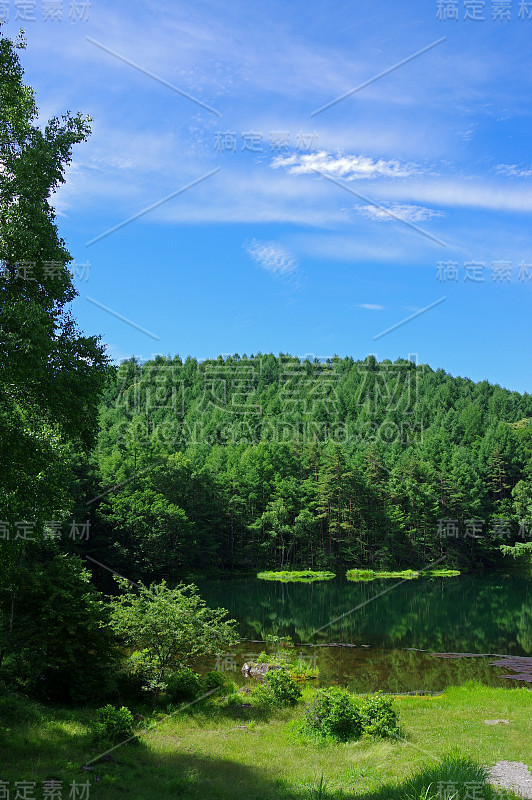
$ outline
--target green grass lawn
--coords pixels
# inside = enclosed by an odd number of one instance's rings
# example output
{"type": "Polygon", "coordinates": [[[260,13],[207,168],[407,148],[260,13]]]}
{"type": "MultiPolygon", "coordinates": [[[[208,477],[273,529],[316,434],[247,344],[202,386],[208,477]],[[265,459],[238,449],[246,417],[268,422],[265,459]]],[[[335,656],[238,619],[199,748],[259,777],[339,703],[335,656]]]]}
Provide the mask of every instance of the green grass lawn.
{"type": "MultiPolygon", "coordinates": [[[[93,763],[94,769],[86,773],[81,767],[100,753],[90,739],[90,721],[94,711],[50,708],[11,695],[0,700],[0,779],[11,783],[14,798],[14,781],[38,781],[54,778],[63,781],[65,797],[70,783],[90,780],[90,800],[102,798],[137,800],[181,798],[219,800],[306,800],[312,798],[368,798],[372,800],[394,800],[411,796],[405,784],[410,775],[428,770],[420,779],[423,785],[435,781],[444,755],[455,748],[479,764],[491,766],[500,760],[522,761],[532,768],[532,692],[527,689],[487,688],[476,684],[449,689],[438,697],[401,697],[395,702],[406,738],[397,741],[368,739],[341,745],[301,738],[296,726],[304,711],[301,703],[295,710],[274,712],[269,719],[260,716],[257,709],[208,708],[176,714],[145,733],[139,732],[139,742],[124,745],[112,751],[113,762],[93,763]],[[486,725],[485,719],[508,719],[510,724],[486,725]],[[318,791],[322,774],[326,791],[318,791]]],[[[306,689],[303,700],[310,701],[313,689],[306,689]]]]}

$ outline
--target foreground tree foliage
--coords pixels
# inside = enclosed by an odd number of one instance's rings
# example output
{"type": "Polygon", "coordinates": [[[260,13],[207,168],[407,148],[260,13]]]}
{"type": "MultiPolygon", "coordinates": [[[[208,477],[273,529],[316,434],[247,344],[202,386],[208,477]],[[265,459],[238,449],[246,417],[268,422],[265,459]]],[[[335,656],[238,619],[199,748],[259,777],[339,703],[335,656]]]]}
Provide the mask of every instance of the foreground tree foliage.
{"type": "Polygon", "coordinates": [[[140,649],[140,670],[144,674],[145,688],[157,694],[166,687],[165,678],[173,671],[189,666],[199,657],[214,657],[222,653],[239,640],[234,628],[235,620],[224,621],[228,611],[222,608],[210,609],[199,595],[196,585],[181,584],[172,589],[164,581],[147,587],[140,583],[138,590],[132,589],[126,579],[116,578],[123,592],[112,600],[110,626],[126,643],[140,649]]]}
{"type": "Polygon", "coordinates": [[[96,430],[97,401],[105,379],[107,359],[96,337],[86,337],[80,334],[67,307],[76,294],[68,268],[71,257],[58,233],[50,197],[64,179],[64,172],[71,159],[72,146],[87,139],[90,122],[79,114],[53,118],[42,129],[35,124],[38,112],[32,88],[24,85],[16,47],[24,46],[1,36],[0,41],[0,352],[0,456],[3,465],[0,510],[2,517],[40,519],[63,508],[68,500],[63,489],[69,463],[68,446],[90,447],[96,430]]]}
{"type": "MultiPolygon", "coordinates": [[[[3,629],[5,646],[2,662],[2,677],[19,689],[43,700],[82,703],[104,699],[115,690],[115,671],[119,663],[116,637],[104,623],[107,617],[106,607],[100,595],[90,583],[90,574],[77,557],[58,552],[56,548],[37,544],[25,549],[17,566],[15,582],[15,618],[10,637],[3,629]]],[[[10,622],[4,616],[1,623],[10,622]]]]}
{"type": "Polygon", "coordinates": [[[97,338],[81,335],[67,307],[76,294],[68,268],[71,257],[59,235],[49,198],[63,181],[73,146],[88,138],[89,122],[79,114],[54,118],[42,127],[36,123],[38,111],[32,88],[25,86],[17,50],[24,47],[23,41],[14,42],[0,34],[0,464],[0,634],[0,667],[31,691],[46,697],[87,697],[102,679],[101,668],[109,657],[108,636],[99,629],[102,607],[77,559],[43,544],[45,521],[63,522],[74,506],[75,465],[92,444],[96,432],[97,404],[107,373],[107,359],[97,338]]]}

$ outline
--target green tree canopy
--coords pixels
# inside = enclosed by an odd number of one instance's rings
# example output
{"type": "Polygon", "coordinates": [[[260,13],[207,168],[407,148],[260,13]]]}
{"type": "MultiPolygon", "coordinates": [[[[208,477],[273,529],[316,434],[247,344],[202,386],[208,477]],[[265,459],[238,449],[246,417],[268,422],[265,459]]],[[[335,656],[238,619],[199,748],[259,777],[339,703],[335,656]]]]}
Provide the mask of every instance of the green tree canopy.
{"type": "Polygon", "coordinates": [[[107,359],[97,337],[85,337],[78,330],[68,308],[76,293],[68,267],[71,257],[58,232],[50,197],[64,181],[65,169],[70,162],[73,146],[89,136],[89,120],[79,114],[53,118],[42,127],[37,124],[38,111],[33,90],[23,83],[23,71],[16,51],[25,45],[0,35],[0,430],[0,460],[2,464],[0,514],[32,518],[50,513],[50,506],[63,507],[65,499],[60,489],[66,477],[57,464],[64,463],[68,441],[88,447],[92,442],[96,427],[98,398],[105,379],[107,359]]]}

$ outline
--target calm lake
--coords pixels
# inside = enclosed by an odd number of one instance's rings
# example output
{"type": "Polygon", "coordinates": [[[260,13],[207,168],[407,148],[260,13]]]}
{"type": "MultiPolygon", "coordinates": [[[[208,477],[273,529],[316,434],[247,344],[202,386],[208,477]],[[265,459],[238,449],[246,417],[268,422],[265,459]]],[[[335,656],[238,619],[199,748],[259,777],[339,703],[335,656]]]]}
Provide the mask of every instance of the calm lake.
{"type": "Polygon", "coordinates": [[[392,692],[435,691],[473,679],[494,686],[528,686],[502,677],[512,671],[491,665],[489,655],[532,656],[532,577],[489,573],[448,578],[421,578],[400,583],[396,580],[383,580],[366,583],[352,583],[343,578],[309,584],[269,582],[253,578],[217,581],[196,581],[202,595],[211,606],[224,606],[239,624],[239,632],[245,641],[217,662],[216,668],[226,672],[237,683],[245,683],[240,671],[244,660],[255,657],[264,647],[260,643],[266,634],[289,635],[308,663],[320,667],[320,682],[327,684],[336,682],[355,691],[374,691],[378,689],[392,692]],[[441,659],[431,653],[459,652],[486,656],[475,658],[441,659]]]}

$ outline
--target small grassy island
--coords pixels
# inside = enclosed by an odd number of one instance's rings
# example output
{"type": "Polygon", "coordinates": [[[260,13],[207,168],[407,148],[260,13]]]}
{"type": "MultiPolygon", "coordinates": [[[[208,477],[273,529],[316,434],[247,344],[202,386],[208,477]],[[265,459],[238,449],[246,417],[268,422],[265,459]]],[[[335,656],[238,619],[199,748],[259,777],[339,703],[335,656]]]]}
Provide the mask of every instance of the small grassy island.
{"type": "Polygon", "coordinates": [[[285,582],[309,582],[325,580],[329,580],[335,577],[335,573],[328,571],[302,570],[304,571],[265,571],[257,573],[257,578],[264,580],[275,580],[285,582]]]}
{"type": "Polygon", "coordinates": [[[377,579],[387,579],[391,578],[406,579],[415,579],[421,577],[450,577],[457,576],[461,574],[459,570],[441,568],[443,569],[424,570],[418,571],[409,569],[401,571],[377,571],[366,569],[352,569],[346,572],[347,579],[353,581],[371,581],[377,579]]]}

